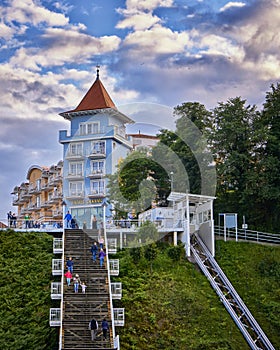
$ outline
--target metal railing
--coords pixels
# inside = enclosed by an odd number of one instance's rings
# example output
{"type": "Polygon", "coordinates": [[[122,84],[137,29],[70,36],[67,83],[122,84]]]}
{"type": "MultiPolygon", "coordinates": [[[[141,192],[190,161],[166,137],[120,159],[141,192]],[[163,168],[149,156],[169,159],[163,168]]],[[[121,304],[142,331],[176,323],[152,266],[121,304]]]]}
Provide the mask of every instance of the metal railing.
{"type": "Polygon", "coordinates": [[[218,264],[199,237],[193,234],[192,239],[191,250],[196,262],[209,281],[211,285],[218,295],[221,301],[240,330],[251,349],[256,350],[275,350],[275,349],[263,331],[246,306],[218,264]]]}
{"type": "Polygon", "coordinates": [[[240,229],[230,228],[232,229],[225,228],[221,226],[215,226],[214,230],[215,236],[222,237],[225,241],[229,239],[233,239],[237,241],[239,240],[243,240],[248,241],[259,243],[280,244],[280,234],[276,234],[257,231],[250,230],[246,229],[240,229]]]}

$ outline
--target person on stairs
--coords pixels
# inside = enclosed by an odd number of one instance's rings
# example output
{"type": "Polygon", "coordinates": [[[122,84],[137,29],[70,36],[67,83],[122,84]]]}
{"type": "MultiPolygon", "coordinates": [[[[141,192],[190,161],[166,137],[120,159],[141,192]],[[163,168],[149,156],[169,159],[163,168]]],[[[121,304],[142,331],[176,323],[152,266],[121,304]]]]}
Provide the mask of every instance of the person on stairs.
{"type": "Polygon", "coordinates": [[[98,329],[98,323],[94,318],[89,322],[89,326],[88,327],[91,332],[91,340],[94,341],[96,337],[98,329]]]}
{"type": "Polygon", "coordinates": [[[105,342],[107,339],[107,334],[109,329],[109,325],[105,317],[102,322],[103,339],[105,342]]]}
{"type": "Polygon", "coordinates": [[[103,267],[104,259],[106,255],[103,249],[100,249],[99,255],[100,267],[103,267]]]}
{"type": "Polygon", "coordinates": [[[97,252],[98,254],[98,249],[97,242],[95,241],[91,248],[92,258],[94,262],[96,262],[97,252]]]}

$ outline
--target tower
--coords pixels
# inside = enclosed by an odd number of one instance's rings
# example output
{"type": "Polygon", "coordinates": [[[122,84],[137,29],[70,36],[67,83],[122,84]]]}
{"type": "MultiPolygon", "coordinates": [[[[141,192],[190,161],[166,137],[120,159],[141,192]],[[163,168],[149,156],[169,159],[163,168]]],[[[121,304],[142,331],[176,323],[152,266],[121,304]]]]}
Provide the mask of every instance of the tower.
{"type": "MultiPolygon", "coordinates": [[[[103,217],[103,206],[106,201],[106,186],[107,182],[106,175],[113,174],[116,170],[116,166],[121,158],[125,158],[128,152],[132,149],[132,145],[127,136],[125,130],[126,123],[133,123],[133,120],[119,112],[111,98],[102,83],[99,77],[99,67],[97,67],[97,74],[96,79],[77,107],[72,110],[60,113],[63,118],[70,121],[70,132],[68,135],[66,130],[60,130],[59,135],[59,141],[63,146],[63,197],[67,208],[76,219],[80,227],[86,226],[87,228],[91,228],[94,215],[100,223],[103,217]]],[[[105,215],[110,216],[109,207],[105,215]]]]}

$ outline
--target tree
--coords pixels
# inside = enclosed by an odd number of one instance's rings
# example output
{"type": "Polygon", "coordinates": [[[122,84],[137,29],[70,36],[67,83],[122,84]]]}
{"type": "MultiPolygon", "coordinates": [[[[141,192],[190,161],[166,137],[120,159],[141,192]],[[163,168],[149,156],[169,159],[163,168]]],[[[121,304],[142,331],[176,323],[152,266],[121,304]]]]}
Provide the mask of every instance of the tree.
{"type": "Polygon", "coordinates": [[[271,89],[266,95],[266,100],[263,106],[262,117],[261,121],[266,133],[264,146],[261,149],[258,176],[258,204],[260,216],[259,217],[262,221],[266,223],[266,228],[274,231],[279,232],[280,216],[279,212],[280,208],[280,146],[280,86],[279,82],[276,86],[272,84],[271,89]]]}
{"type": "Polygon", "coordinates": [[[108,187],[110,201],[114,206],[118,217],[125,215],[133,209],[137,213],[141,212],[151,207],[151,203],[159,198],[164,193],[163,188],[165,179],[168,178],[165,171],[145,148],[141,150],[131,152],[119,165],[116,173],[108,176],[108,187]]]}
{"type": "Polygon", "coordinates": [[[241,97],[230,98],[226,103],[220,103],[213,111],[213,129],[209,135],[210,146],[216,163],[217,177],[217,199],[215,205],[218,212],[236,212],[242,214],[249,214],[252,208],[248,200],[247,195],[254,191],[254,184],[252,180],[255,176],[256,154],[260,140],[257,136],[258,131],[256,127],[259,121],[259,114],[255,106],[246,105],[246,100],[242,100],[241,97]]]}

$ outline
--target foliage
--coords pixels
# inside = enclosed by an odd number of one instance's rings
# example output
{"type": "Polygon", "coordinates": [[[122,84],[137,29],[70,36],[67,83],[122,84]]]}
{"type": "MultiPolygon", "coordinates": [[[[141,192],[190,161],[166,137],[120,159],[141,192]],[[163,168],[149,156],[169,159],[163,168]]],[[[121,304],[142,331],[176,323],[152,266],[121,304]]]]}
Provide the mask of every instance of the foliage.
{"type": "Polygon", "coordinates": [[[185,249],[183,244],[181,243],[180,243],[176,246],[170,246],[167,251],[168,256],[174,261],[178,261],[182,260],[185,255],[185,249]]]}
{"type": "Polygon", "coordinates": [[[0,286],[0,293],[1,297],[0,302],[1,313],[0,324],[0,348],[3,350],[15,350],[24,349],[33,350],[44,349],[48,350],[53,349],[57,349],[57,330],[49,326],[49,311],[50,307],[57,307],[50,299],[51,268],[52,252],[52,237],[44,233],[20,233],[10,230],[0,232],[0,278],[2,282],[0,286]]]}
{"type": "Polygon", "coordinates": [[[237,243],[232,241],[225,242],[221,241],[216,241],[216,258],[221,267],[241,297],[276,349],[280,349],[280,335],[279,331],[280,327],[280,282],[279,278],[280,270],[280,249],[278,246],[274,247],[242,242],[237,243]]]}
{"type": "Polygon", "coordinates": [[[133,209],[137,213],[141,212],[150,207],[152,203],[162,191],[162,187],[167,177],[165,171],[152,157],[146,149],[134,151],[127,156],[119,165],[116,173],[112,175],[108,175],[108,186],[107,186],[110,196],[110,202],[113,203],[116,211],[116,218],[124,216],[133,209]]]}
{"type": "MultiPolygon", "coordinates": [[[[175,261],[168,256],[173,247],[165,244],[157,244],[158,253],[153,263],[153,273],[150,272],[149,264],[143,264],[143,255],[141,262],[136,264],[131,260],[130,249],[119,252],[120,264],[120,275],[118,279],[122,281],[123,297],[117,306],[124,307],[126,316],[125,327],[117,329],[120,335],[122,349],[163,349],[192,350],[209,349],[228,350],[250,349],[238,329],[221,303],[207,280],[194,265],[183,259],[175,261]]],[[[280,323],[280,291],[279,278],[275,278],[273,274],[278,271],[280,259],[279,247],[269,247],[253,244],[217,241],[217,260],[252,313],[257,320],[276,349],[280,349],[280,337],[278,332],[280,323]]]]}

